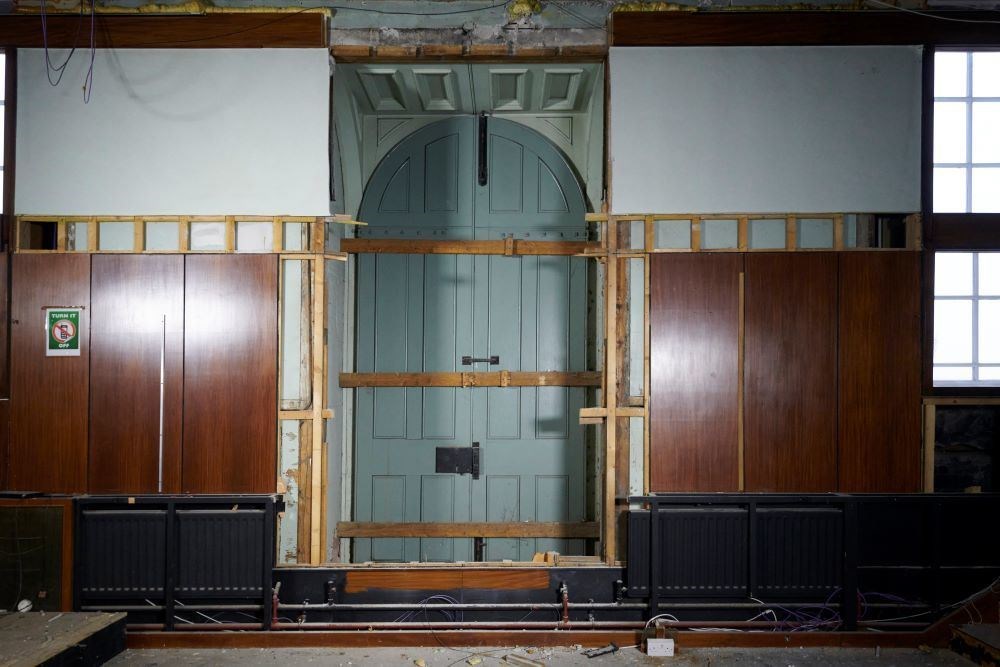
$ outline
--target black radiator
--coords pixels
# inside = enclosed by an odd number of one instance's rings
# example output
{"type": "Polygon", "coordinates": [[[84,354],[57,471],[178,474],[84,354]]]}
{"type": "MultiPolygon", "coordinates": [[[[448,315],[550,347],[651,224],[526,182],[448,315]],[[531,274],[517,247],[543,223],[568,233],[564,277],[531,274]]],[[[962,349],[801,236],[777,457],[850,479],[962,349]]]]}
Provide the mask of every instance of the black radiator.
{"type": "Polygon", "coordinates": [[[843,494],[665,494],[630,498],[647,509],[630,511],[628,528],[627,595],[650,599],[650,615],[656,615],[658,608],[693,600],[744,601],[755,597],[770,601],[811,601],[840,607],[845,628],[855,627],[860,599],[866,602],[903,599],[924,604],[930,610],[940,609],[989,584],[1000,575],[1000,533],[994,525],[1000,513],[1000,494],[847,495],[843,494]]]}
{"type": "Polygon", "coordinates": [[[130,612],[130,620],[169,627],[205,622],[231,621],[232,616],[248,617],[267,628],[271,617],[271,580],[274,561],[277,496],[116,496],[79,498],[76,503],[75,608],[88,611],[122,610],[130,612]]]}

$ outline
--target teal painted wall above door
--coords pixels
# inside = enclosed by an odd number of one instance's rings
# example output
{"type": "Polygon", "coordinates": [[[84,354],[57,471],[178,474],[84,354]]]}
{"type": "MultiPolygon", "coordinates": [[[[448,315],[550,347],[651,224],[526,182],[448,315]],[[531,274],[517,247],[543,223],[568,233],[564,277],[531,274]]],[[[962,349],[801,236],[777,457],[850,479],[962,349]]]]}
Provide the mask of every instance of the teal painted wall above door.
{"type": "MultiPolygon", "coordinates": [[[[585,404],[584,388],[530,387],[524,388],[363,388],[356,390],[354,520],[383,522],[582,521],[585,517],[585,435],[575,416],[585,404]],[[435,473],[435,450],[439,447],[467,447],[480,443],[481,476],[435,473]]],[[[357,259],[357,372],[512,371],[586,371],[587,269],[584,258],[536,256],[531,257],[364,254],[357,259]],[[460,364],[462,356],[500,356],[499,364],[460,364]]],[[[466,116],[439,121],[410,135],[383,159],[367,186],[359,217],[370,224],[358,232],[367,237],[492,239],[508,237],[556,240],[586,239],[585,206],[579,183],[563,156],[540,135],[513,122],[490,118],[487,122],[487,184],[478,184],[478,117],[466,116]]],[[[475,558],[472,539],[354,539],[353,561],[470,561],[475,558]]],[[[583,540],[488,539],[485,546],[484,560],[529,560],[536,551],[584,552],[583,540]]]]}

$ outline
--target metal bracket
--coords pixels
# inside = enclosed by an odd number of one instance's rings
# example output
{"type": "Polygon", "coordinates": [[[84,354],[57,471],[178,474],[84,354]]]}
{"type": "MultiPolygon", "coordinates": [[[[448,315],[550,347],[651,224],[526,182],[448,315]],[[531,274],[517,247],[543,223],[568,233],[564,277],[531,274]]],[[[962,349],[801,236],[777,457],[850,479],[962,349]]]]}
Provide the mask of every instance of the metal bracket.
{"type": "Polygon", "coordinates": [[[435,451],[435,472],[439,474],[471,474],[474,480],[479,480],[481,464],[479,442],[474,442],[471,447],[437,447],[435,451]]]}
{"type": "Polygon", "coordinates": [[[479,116],[478,127],[478,186],[486,186],[488,182],[488,122],[486,113],[484,112],[479,116]]]}
{"type": "Polygon", "coordinates": [[[488,363],[491,365],[498,365],[500,362],[500,357],[497,355],[492,355],[488,357],[473,357],[470,355],[466,355],[461,358],[462,365],[471,365],[474,363],[488,363]]]}

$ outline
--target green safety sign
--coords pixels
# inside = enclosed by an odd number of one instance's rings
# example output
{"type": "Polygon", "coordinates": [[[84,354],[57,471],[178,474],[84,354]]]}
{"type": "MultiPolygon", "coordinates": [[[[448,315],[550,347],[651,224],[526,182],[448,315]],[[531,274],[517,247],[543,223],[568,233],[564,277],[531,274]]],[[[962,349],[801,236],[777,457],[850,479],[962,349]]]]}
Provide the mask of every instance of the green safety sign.
{"type": "Polygon", "coordinates": [[[46,356],[80,356],[80,338],[81,308],[54,308],[46,310],[46,322],[45,326],[47,343],[46,356]]]}

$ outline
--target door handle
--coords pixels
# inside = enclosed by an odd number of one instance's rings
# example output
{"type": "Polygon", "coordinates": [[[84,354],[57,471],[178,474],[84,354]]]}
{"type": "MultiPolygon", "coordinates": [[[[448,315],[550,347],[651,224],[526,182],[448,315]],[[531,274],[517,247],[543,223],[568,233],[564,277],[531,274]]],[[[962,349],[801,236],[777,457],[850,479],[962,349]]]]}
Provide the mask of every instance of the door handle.
{"type": "Polygon", "coordinates": [[[498,355],[492,355],[488,357],[474,357],[466,355],[461,357],[461,363],[466,366],[471,365],[474,363],[488,363],[491,365],[497,365],[500,363],[500,359],[498,355]]]}

